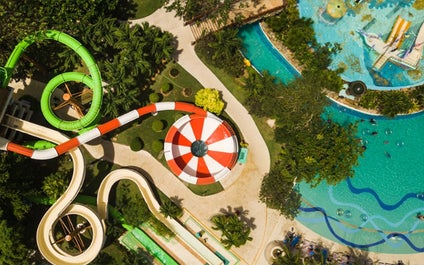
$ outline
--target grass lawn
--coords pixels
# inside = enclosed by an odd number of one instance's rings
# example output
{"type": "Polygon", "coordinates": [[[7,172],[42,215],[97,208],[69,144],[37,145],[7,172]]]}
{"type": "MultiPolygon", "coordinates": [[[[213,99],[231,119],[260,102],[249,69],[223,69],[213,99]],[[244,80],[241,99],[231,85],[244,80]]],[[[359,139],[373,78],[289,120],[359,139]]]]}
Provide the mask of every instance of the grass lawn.
{"type": "MultiPolygon", "coordinates": [[[[144,144],[143,150],[147,151],[159,160],[167,168],[167,164],[162,150],[160,151],[153,150],[152,145],[153,141],[157,140],[164,141],[166,134],[173,123],[186,113],[171,111],[163,111],[154,116],[148,115],[142,118],[137,122],[131,124],[115,136],[114,141],[130,146],[132,141],[135,137],[139,137],[144,144]],[[161,120],[165,126],[162,131],[157,132],[152,129],[152,125],[155,120],[161,120]]],[[[197,80],[178,64],[171,62],[161,74],[157,76],[154,85],[150,88],[161,95],[161,101],[180,101],[193,103],[195,93],[203,87],[197,80]],[[161,89],[166,82],[172,84],[172,90],[166,93],[161,93],[161,89]],[[178,70],[178,75],[174,77],[169,74],[172,69],[178,70]]],[[[196,194],[203,196],[214,194],[223,190],[221,183],[216,183],[209,185],[193,185],[184,183],[190,190],[196,194]]],[[[224,116],[223,119],[227,120],[233,125],[235,124],[229,118],[224,116]]],[[[238,128],[234,126],[235,130],[238,128]]]]}
{"type": "Polygon", "coordinates": [[[164,0],[134,0],[137,6],[137,9],[135,15],[133,19],[137,19],[146,17],[152,14],[164,4],[164,0]]]}
{"type": "MultiPolygon", "coordinates": [[[[236,97],[239,102],[243,104],[246,100],[247,94],[243,87],[243,77],[235,78],[229,75],[221,69],[209,64],[198,52],[197,54],[203,62],[218,78],[232,94],[236,97]]],[[[259,130],[267,145],[271,160],[271,165],[276,161],[281,150],[280,144],[277,143],[274,139],[274,131],[266,122],[268,118],[260,118],[253,115],[252,116],[259,130]]]]}

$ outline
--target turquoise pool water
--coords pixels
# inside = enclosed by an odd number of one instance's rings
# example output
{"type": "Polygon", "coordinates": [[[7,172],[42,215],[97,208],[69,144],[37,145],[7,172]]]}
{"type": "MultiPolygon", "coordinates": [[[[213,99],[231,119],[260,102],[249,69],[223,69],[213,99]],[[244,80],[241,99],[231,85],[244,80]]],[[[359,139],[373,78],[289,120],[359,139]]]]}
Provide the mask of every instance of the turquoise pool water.
{"type": "Polygon", "coordinates": [[[303,212],[298,216],[298,220],[315,231],[333,240],[355,247],[368,249],[375,252],[398,253],[424,252],[424,222],[419,220],[416,216],[419,212],[424,213],[424,184],[423,180],[424,165],[424,114],[418,114],[392,120],[357,113],[338,105],[330,106],[324,115],[341,124],[359,122],[358,136],[366,147],[364,154],[359,160],[359,164],[355,169],[355,177],[347,180],[335,186],[329,186],[324,183],[313,189],[301,182],[298,187],[302,195],[310,204],[306,203],[302,205],[303,212]],[[375,123],[371,123],[369,119],[375,119],[375,123]]]}
{"type": "MultiPolygon", "coordinates": [[[[324,183],[313,189],[301,182],[298,187],[306,202],[302,206],[302,211],[297,220],[316,232],[328,238],[346,245],[378,252],[393,253],[407,253],[424,252],[424,223],[415,217],[418,212],[424,213],[424,178],[424,114],[410,115],[394,119],[390,119],[362,114],[335,104],[327,108],[324,114],[333,120],[342,124],[359,121],[358,136],[366,147],[364,154],[355,170],[355,177],[343,182],[336,186],[329,186],[324,183]],[[375,123],[371,123],[369,119],[375,119],[375,123]]],[[[279,53],[274,50],[258,24],[252,24],[244,27],[240,32],[247,50],[245,54],[259,71],[268,70],[281,80],[288,82],[294,79],[298,74],[279,53]],[[253,54],[265,54],[267,55],[248,57],[253,54]]]]}
{"type": "Polygon", "coordinates": [[[347,12],[341,19],[334,24],[329,24],[320,19],[320,15],[327,6],[327,0],[299,0],[299,9],[302,17],[311,18],[314,22],[313,26],[316,33],[316,38],[320,43],[324,43],[328,42],[341,44],[343,51],[334,57],[332,68],[342,67],[346,69],[342,77],[348,81],[361,80],[366,83],[368,87],[381,90],[396,89],[424,83],[424,59],[421,60],[417,70],[406,70],[388,61],[383,68],[378,71],[373,70],[372,66],[378,55],[366,45],[359,31],[362,30],[366,32],[378,34],[385,40],[389,34],[398,15],[412,23],[403,42],[405,47],[414,41],[415,35],[423,22],[424,10],[417,10],[411,6],[415,0],[375,0],[361,1],[361,4],[355,4],[353,0],[346,0],[347,12]]]}
{"type": "Polygon", "coordinates": [[[258,24],[252,24],[244,27],[242,31],[238,34],[244,39],[244,48],[243,53],[245,57],[249,58],[255,68],[261,72],[266,69],[272,76],[278,77],[285,85],[296,78],[299,74],[295,68],[291,66],[273,45],[269,45],[269,41],[264,33],[258,24]]]}

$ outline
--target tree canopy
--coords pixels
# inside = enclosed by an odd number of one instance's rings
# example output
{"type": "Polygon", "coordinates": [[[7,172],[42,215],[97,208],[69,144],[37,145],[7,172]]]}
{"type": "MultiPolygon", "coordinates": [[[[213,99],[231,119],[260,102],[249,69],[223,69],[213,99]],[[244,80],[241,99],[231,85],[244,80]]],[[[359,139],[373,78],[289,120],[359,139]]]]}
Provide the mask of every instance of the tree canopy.
{"type": "Polygon", "coordinates": [[[167,0],[165,0],[165,6],[168,11],[175,11],[177,16],[181,17],[187,21],[198,21],[207,18],[212,19],[216,19],[224,23],[228,18],[231,7],[233,3],[241,2],[240,5],[246,4],[247,0],[217,0],[195,1],[168,0],[167,0]]]}
{"type": "Polygon", "coordinates": [[[221,98],[220,92],[218,90],[210,88],[205,88],[198,91],[195,96],[195,104],[200,107],[207,111],[220,115],[225,105],[221,98]]]}
{"type": "Polygon", "coordinates": [[[297,209],[300,205],[300,196],[293,189],[293,182],[304,181],[314,186],[325,180],[329,184],[334,185],[348,177],[353,177],[353,168],[357,163],[358,157],[362,154],[363,150],[360,143],[355,137],[356,129],[356,124],[342,125],[332,122],[330,118],[326,119],[322,116],[325,108],[329,102],[320,83],[313,82],[313,76],[308,74],[298,78],[287,86],[275,82],[273,77],[266,72],[261,75],[251,71],[245,82],[248,90],[247,104],[251,113],[264,117],[270,117],[276,119],[275,139],[281,146],[281,151],[276,164],[272,166],[270,173],[265,176],[261,187],[260,198],[268,207],[278,209],[285,217],[294,218],[297,214],[297,209]]]}
{"type": "MultiPolygon", "coordinates": [[[[78,38],[87,26],[93,23],[102,17],[118,17],[122,19],[128,18],[133,12],[126,8],[128,6],[127,1],[119,0],[95,0],[91,1],[79,0],[52,1],[34,0],[24,0],[17,2],[13,0],[4,0],[0,6],[0,19],[2,27],[0,29],[0,62],[3,66],[15,45],[26,36],[41,30],[53,29],[65,32],[78,38]]],[[[25,56],[27,63],[21,62],[26,67],[19,67],[16,77],[22,78],[33,73],[35,69],[29,67],[35,63],[39,66],[42,65],[48,69],[54,66],[63,64],[59,57],[51,61],[51,54],[59,52],[63,50],[63,46],[46,42],[33,45],[38,47],[37,52],[29,52],[25,56]]],[[[33,50],[36,47],[30,47],[29,50],[33,50]]]]}
{"type": "Polygon", "coordinates": [[[209,34],[199,40],[196,45],[196,49],[199,50],[202,55],[207,57],[208,60],[215,66],[234,76],[240,76],[243,72],[245,68],[243,61],[243,57],[240,52],[243,48],[242,39],[238,35],[238,28],[229,27],[219,31],[209,34]]]}
{"type": "Polygon", "coordinates": [[[228,249],[232,247],[232,246],[239,247],[247,243],[247,241],[251,241],[253,239],[249,236],[251,231],[251,230],[237,215],[233,214],[217,214],[210,219],[214,225],[212,229],[221,231],[222,234],[221,239],[221,243],[228,249]]]}

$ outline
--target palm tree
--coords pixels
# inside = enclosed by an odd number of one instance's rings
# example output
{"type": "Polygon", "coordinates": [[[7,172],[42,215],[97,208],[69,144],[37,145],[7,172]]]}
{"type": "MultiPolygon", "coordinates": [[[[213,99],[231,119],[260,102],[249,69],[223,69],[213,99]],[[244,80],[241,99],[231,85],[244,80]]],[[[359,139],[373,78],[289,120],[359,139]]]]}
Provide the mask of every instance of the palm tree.
{"type": "Polygon", "coordinates": [[[301,252],[289,250],[287,246],[283,246],[283,252],[286,254],[278,256],[277,258],[273,260],[273,265],[304,265],[303,261],[302,260],[301,252]]]}
{"type": "Polygon", "coordinates": [[[251,229],[242,221],[241,221],[237,215],[227,215],[219,214],[212,217],[211,220],[215,226],[211,227],[215,230],[220,230],[222,234],[221,241],[225,247],[229,249],[232,246],[239,247],[247,243],[247,241],[251,241],[253,239],[248,235],[250,235],[251,229]]]}
{"type": "Polygon", "coordinates": [[[160,212],[166,217],[178,218],[179,217],[182,215],[182,210],[179,206],[175,204],[170,200],[165,200],[161,206],[160,207],[160,212]]]}
{"type": "Polygon", "coordinates": [[[238,35],[238,29],[234,28],[230,28],[228,29],[218,31],[214,34],[216,41],[208,43],[208,46],[214,50],[214,54],[212,56],[212,62],[218,62],[224,60],[225,63],[229,58],[233,58],[234,54],[243,48],[242,39],[238,35]]]}

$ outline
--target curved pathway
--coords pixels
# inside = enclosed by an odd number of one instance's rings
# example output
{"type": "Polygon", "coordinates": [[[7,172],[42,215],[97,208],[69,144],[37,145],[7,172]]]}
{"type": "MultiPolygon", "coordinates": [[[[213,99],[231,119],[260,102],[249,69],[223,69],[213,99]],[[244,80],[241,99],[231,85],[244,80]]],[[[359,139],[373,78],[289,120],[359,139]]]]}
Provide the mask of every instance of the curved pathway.
{"type": "MultiPolygon", "coordinates": [[[[142,152],[144,157],[142,164],[137,164],[151,175],[156,186],[170,197],[175,196],[184,199],[183,205],[207,226],[211,227],[210,217],[228,207],[241,207],[248,212],[248,218],[252,218],[254,227],[251,234],[254,239],[242,247],[231,249],[247,264],[265,264],[263,250],[277,224],[283,219],[275,211],[267,209],[265,204],[259,202],[258,196],[263,176],[270,170],[270,157],[268,149],[253,119],[248,112],[222,83],[202,62],[197,56],[192,45],[194,38],[189,26],[185,26],[183,21],[175,17],[173,12],[167,12],[162,8],[146,18],[132,21],[134,23],[140,23],[146,21],[165,30],[170,32],[176,36],[178,45],[177,50],[176,61],[200,82],[203,86],[217,89],[221,91],[226,105],[225,110],[237,124],[245,140],[249,145],[249,152],[247,162],[244,166],[237,165],[229,176],[221,182],[225,188],[223,192],[207,197],[201,197],[194,194],[180,181],[150,155],[142,152]]],[[[113,145],[118,149],[126,148],[118,145],[113,145]]],[[[127,165],[130,164],[126,161],[120,161],[127,165]]],[[[113,161],[118,162],[119,157],[113,161]]]]}
{"type": "MultiPolygon", "coordinates": [[[[248,264],[267,264],[264,254],[265,247],[271,240],[282,240],[284,232],[288,230],[291,225],[296,225],[299,229],[308,233],[308,238],[317,241],[324,241],[325,245],[332,246],[332,250],[339,251],[345,248],[349,251],[346,247],[335,243],[322,237],[298,222],[289,221],[279,215],[276,211],[268,209],[257,199],[263,175],[269,171],[270,165],[269,153],[266,145],[252,118],[247,111],[234,97],[218,79],[201,61],[197,56],[192,45],[194,38],[189,26],[184,26],[183,21],[175,17],[175,13],[166,11],[162,8],[146,18],[132,21],[135,23],[140,23],[146,21],[165,30],[170,32],[176,36],[178,43],[176,61],[190,73],[205,87],[211,87],[222,91],[224,101],[227,102],[225,110],[237,124],[249,145],[249,155],[247,164],[242,168],[234,168],[231,174],[222,183],[225,189],[222,193],[207,197],[198,197],[186,189],[182,183],[174,183],[175,177],[171,174],[166,175],[167,170],[158,162],[148,154],[144,154],[146,160],[156,164],[154,170],[144,162],[145,168],[155,179],[156,185],[170,197],[176,195],[184,199],[183,205],[210,227],[209,217],[227,206],[237,207],[241,206],[249,212],[249,216],[255,218],[254,223],[256,227],[252,232],[253,241],[237,249],[232,249],[248,264]],[[158,179],[154,172],[158,170],[163,172],[162,178],[158,179]],[[170,181],[177,186],[170,187],[170,181]],[[204,209],[208,209],[205,213],[204,209]]],[[[399,259],[410,260],[411,264],[420,264],[413,261],[422,259],[422,254],[396,255],[373,253],[369,253],[370,258],[392,262],[399,259]]],[[[117,150],[125,147],[116,145],[117,150]]]]}

